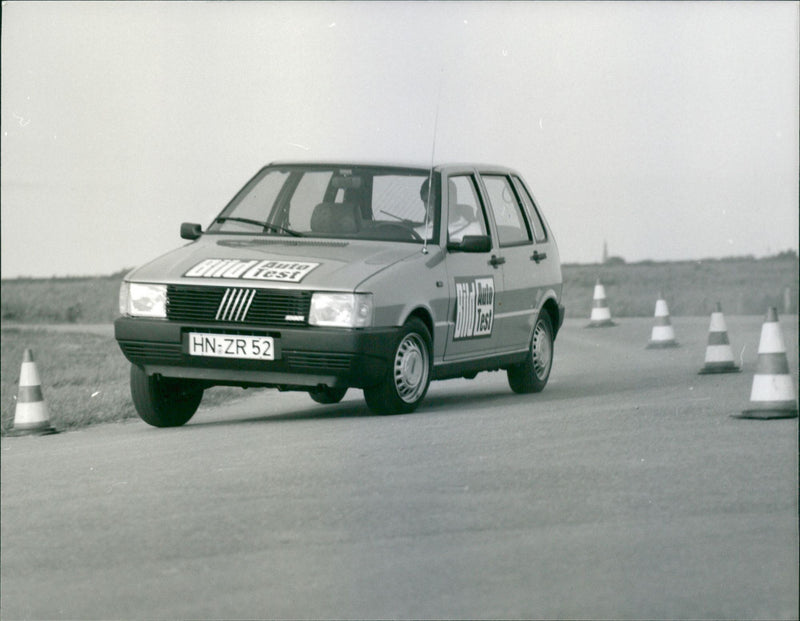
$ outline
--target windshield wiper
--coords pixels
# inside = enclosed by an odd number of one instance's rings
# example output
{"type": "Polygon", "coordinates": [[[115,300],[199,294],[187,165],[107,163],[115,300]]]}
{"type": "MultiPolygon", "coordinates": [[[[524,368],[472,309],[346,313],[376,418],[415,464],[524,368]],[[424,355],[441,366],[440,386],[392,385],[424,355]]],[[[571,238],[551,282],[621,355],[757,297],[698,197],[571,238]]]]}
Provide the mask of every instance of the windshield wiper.
{"type": "Polygon", "coordinates": [[[275,232],[283,232],[296,237],[302,237],[303,234],[282,226],[243,217],[229,216],[231,217],[220,217],[216,218],[215,222],[233,221],[251,224],[271,230],[275,232]]]}

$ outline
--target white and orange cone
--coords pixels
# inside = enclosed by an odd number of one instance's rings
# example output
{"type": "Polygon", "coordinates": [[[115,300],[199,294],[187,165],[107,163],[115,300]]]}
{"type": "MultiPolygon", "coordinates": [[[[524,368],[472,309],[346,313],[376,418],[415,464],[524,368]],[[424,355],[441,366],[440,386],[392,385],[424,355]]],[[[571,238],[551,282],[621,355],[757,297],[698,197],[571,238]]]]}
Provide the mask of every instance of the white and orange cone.
{"type": "Polygon", "coordinates": [[[762,327],[756,369],[751,389],[750,406],[739,415],[733,415],[742,418],[770,419],[777,418],[798,418],[797,399],[791,376],[785,347],[775,307],[769,307],[766,318],[762,327]]]}
{"type": "Polygon", "coordinates": [[[716,374],[738,372],[742,370],[735,364],[732,350],[727,333],[727,328],[720,303],[717,303],[716,311],[711,314],[707,347],[705,357],[705,364],[698,374],[716,374]]]}
{"type": "Polygon", "coordinates": [[[607,304],[605,289],[598,279],[594,288],[593,301],[593,305],[590,317],[590,323],[586,326],[587,328],[604,327],[609,327],[617,325],[611,319],[610,309],[607,304]]]}
{"type": "Polygon", "coordinates": [[[668,306],[661,293],[659,293],[659,297],[656,303],[655,310],[655,324],[652,329],[651,338],[646,348],[648,349],[677,347],[674,330],[671,324],[668,306]]]}
{"type": "Polygon", "coordinates": [[[39,374],[31,350],[26,348],[24,354],[20,372],[19,387],[13,428],[8,435],[43,435],[57,433],[50,425],[47,408],[43,396],[39,374]]]}

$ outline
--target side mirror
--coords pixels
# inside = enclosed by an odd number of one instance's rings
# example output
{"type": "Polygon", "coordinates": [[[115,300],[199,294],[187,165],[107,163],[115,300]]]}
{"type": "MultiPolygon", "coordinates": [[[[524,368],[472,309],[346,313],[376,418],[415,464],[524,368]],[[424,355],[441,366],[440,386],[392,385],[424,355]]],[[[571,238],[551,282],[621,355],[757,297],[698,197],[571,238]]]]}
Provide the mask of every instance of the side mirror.
{"type": "Polygon", "coordinates": [[[202,229],[201,224],[185,222],[181,224],[180,233],[181,238],[189,240],[195,240],[199,238],[202,234],[202,229]]]}
{"type": "Polygon", "coordinates": [[[454,242],[448,243],[447,248],[450,251],[457,251],[475,253],[483,253],[491,251],[492,247],[492,242],[490,237],[486,235],[465,235],[460,242],[454,242]]]}

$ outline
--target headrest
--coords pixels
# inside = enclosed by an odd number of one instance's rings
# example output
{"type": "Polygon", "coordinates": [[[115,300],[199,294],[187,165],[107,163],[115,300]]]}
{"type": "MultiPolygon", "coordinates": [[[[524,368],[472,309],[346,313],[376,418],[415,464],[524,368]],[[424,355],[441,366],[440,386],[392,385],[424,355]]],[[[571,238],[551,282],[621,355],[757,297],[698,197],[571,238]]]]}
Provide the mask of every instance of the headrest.
{"type": "Polygon", "coordinates": [[[314,208],[310,222],[311,231],[316,232],[330,234],[349,234],[358,232],[360,229],[360,211],[356,205],[352,203],[338,203],[324,202],[319,204],[314,208]]]}

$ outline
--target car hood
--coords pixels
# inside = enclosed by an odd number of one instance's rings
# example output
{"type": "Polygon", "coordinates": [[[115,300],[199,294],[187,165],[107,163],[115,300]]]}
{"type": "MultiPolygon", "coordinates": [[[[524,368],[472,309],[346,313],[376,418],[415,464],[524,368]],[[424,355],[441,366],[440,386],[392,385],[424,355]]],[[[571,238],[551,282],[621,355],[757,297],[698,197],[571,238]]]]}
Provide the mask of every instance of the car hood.
{"type": "Polygon", "coordinates": [[[128,274],[126,280],[140,282],[155,282],[169,284],[182,284],[273,287],[300,289],[355,290],[361,282],[396,263],[421,252],[421,247],[416,244],[377,241],[268,238],[243,238],[239,236],[216,236],[207,236],[164,255],[128,274]]]}

